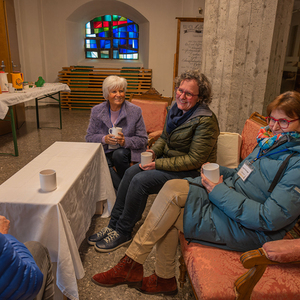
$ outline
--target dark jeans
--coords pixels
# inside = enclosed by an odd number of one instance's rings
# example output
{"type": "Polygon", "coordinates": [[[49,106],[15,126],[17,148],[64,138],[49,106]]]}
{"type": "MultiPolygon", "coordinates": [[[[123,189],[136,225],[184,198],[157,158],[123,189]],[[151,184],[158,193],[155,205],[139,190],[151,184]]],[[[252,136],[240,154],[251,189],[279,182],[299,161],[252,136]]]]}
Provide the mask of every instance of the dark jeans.
{"type": "Polygon", "coordinates": [[[181,179],[187,177],[195,177],[199,176],[199,172],[195,170],[179,172],[172,172],[160,170],[152,170],[144,171],[140,169],[138,164],[136,164],[127,169],[121,182],[118,190],[115,204],[111,214],[111,219],[108,226],[124,235],[130,235],[135,225],[141,218],[147,202],[148,195],[153,194],[157,194],[166,181],[173,179],[181,179]]]}
{"type": "Polygon", "coordinates": [[[122,148],[118,148],[112,152],[106,153],[106,157],[110,172],[114,188],[117,190],[127,168],[128,169],[129,168],[131,160],[131,151],[130,149],[122,148]]]}

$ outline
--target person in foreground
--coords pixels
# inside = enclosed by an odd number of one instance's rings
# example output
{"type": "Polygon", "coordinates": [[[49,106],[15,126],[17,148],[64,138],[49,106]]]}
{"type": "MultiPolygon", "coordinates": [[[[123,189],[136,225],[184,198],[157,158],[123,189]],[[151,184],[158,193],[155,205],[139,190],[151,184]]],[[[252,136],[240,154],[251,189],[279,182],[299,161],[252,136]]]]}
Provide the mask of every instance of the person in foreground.
{"type": "Polygon", "coordinates": [[[187,71],[177,78],[175,82],[176,86],[176,101],[167,114],[163,132],[161,136],[155,143],[153,147],[148,151],[152,152],[153,158],[152,162],[143,166],[137,164],[127,169],[119,187],[115,204],[111,214],[111,219],[107,227],[105,227],[99,232],[93,235],[88,238],[88,244],[95,245],[95,249],[100,252],[109,252],[118,248],[131,242],[131,234],[135,224],[141,219],[147,200],[149,194],[157,194],[165,182],[171,179],[199,176],[199,171],[203,163],[209,161],[216,162],[217,140],[219,133],[219,127],[216,117],[207,105],[211,102],[211,86],[206,76],[197,71],[187,71]]]}
{"type": "Polygon", "coordinates": [[[142,115],[141,109],[137,106],[125,100],[127,82],[125,78],[112,75],[107,77],[103,82],[102,88],[103,92],[103,96],[107,101],[92,107],[90,121],[85,138],[87,142],[102,143],[103,145],[114,188],[118,190],[119,185],[122,178],[131,161],[136,162],[140,162],[140,155],[146,148],[148,139],[146,129],[142,115]],[[123,129],[117,136],[109,133],[109,129],[113,127],[119,127],[123,129]]]}
{"type": "Polygon", "coordinates": [[[0,295],[0,299],[4,300],[9,299],[13,300],[32,299],[41,300],[39,299],[49,300],[54,298],[54,286],[52,270],[52,265],[47,248],[37,242],[28,242],[24,245],[12,236],[8,234],[10,223],[4,216],[0,216],[0,295]]]}
{"type": "Polygon", "coordinates": [[[175,179],[167,182],[157,196],[144,223],[135,236],[125,255],[115,267],[108,271],[94,275],[91,281],[106,288],[123,284],[133,287],[146,294],[155,294],[160,293],[172,295],[177,293],[177,284],[175,276],[175,258],[178,241],[178,230],[184,232],[185,238],[189,241],[229,250],[246,251],[261,247],[265,242],[281,239],[292,228],[299,218],[300,212],[300,101],[300,94],[296,92],[287,92],[277,97],[268,107],[268,125],[260,130],[257,137],[258,145],[250,155],[235,169],[220,167],[220,175],[219,182],[215,184],[207,179],[203,174],[195,179],[189,178],[182,180],[175,179]],[[155,244],[156,246],[156,258],[155,273],[149,277],[143,277],[143,264],[155,244]],[[286,160],[286,165],[282,170],[277,183],[273,179],[286,160]]]}

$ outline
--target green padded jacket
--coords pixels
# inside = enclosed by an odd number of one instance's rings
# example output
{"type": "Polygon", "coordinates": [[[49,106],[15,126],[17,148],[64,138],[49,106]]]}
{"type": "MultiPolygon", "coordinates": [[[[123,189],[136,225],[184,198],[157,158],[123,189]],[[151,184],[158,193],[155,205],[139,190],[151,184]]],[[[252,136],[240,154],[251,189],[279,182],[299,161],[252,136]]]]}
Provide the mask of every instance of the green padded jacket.
{"type": "Polygon", "coordinates": [[[180,171],[199,170],[204,162],[216,162],[217,154],[217,140],[220,132],[218,122],[216,116],[206,105],[203,104],[198,107],[190,118],[184,123],[176,128],[169,135],[166,130],[166,121],[165,123],[163,132],[159,139],[155,143],[151,149],[153,150],[157,158],[155,162],[155,169],[169,171],[180,171]]]}

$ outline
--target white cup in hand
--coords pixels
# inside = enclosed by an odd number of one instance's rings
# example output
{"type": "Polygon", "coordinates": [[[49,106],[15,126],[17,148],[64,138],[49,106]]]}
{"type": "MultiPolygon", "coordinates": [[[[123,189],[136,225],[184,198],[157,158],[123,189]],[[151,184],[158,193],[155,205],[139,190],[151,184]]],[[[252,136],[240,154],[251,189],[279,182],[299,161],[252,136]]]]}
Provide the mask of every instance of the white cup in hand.
{"type": "MultiPolygon", "coordinates": [[[[120,127],[111,127],[113,128],[109,128],[108,132],[116,137],[118,136],[119,135],[117,134],[122,132],[122,128],[120,127]]],[[[115,145],[108,145],[108,149],[115,149],[119,148],[119,145],[117,144],[115,145]]]]}
{"type": "Polygon", "coordinates": [[[117,136],[119,135],[117,134],[122,132],[122,128],[120,127],[111,127],[113,128],[109,128],[108,132],[110,133],[108,134],[111,134],[115,136],[117,136]]]}
{"type": "Polygon", "coordinates": [[[55,170],[47,169],[45,170],[40,171],[39,175],[40,179],[40,186],[42,191],[45,192],[49,192],[55,190],[57,187],[56,177],[56,173],[55,170]]]}
{"type": "Polygon", "coordinates": [[[141,165],[143,166],[152,162],[152,153],[150,152],[142,152],[141,155],[141,165]]]}
{"type": "Polygon", "coordinates": [[[211,181],[218,184],[220,175],[219,165],[215,163],[209,163],[202,166],[202,171],[205,176],[211,181]]]}

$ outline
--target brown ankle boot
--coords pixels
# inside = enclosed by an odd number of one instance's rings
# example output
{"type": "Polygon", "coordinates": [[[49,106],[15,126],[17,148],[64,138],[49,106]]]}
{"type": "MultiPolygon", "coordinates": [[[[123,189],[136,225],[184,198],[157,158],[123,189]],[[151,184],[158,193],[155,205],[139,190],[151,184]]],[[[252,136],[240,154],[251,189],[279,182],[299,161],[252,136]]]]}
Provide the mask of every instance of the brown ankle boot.
{"type": "Polygon", "coordinates": [[[130,287],[141,287],[142,283],[143,275],[143,265],[136,262],[129,257],[125,255],[119,262],[115,267],[106,272],[96,274],[91,278],[94,283],[104,287],[112,287],[123,284],[127,284],[129,288],[130,287]]]}
{"type": "Polygon", "coordinates": [[[137,288],[141,293],[148,294],[153,294],[176,295],[178,292],[177,286],[177,282],[175,277],[169,278],[171,279],[166,279],[159,277],[154,273],[151,276],[143,278],[142,286],[141,288],[137,288]]]}

